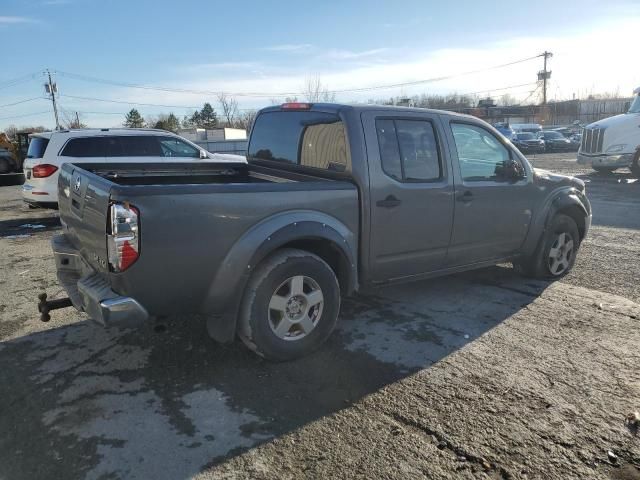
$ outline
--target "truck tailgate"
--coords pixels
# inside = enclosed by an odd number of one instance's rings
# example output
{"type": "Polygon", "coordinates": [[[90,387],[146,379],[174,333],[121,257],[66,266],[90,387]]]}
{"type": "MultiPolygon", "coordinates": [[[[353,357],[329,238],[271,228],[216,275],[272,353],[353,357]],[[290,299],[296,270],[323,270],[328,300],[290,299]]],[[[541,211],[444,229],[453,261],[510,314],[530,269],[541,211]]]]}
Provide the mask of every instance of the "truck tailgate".
{"type": "Polygon", "coordinates": [[[65,228],[65,235],[74,247],[80,250],[82,256],[96,271],[109,272],[106,232],[107,227],[111,182],[83,169],[68,163],[63,165],[58,182],[58,192],[60,216],[65,228]]]}

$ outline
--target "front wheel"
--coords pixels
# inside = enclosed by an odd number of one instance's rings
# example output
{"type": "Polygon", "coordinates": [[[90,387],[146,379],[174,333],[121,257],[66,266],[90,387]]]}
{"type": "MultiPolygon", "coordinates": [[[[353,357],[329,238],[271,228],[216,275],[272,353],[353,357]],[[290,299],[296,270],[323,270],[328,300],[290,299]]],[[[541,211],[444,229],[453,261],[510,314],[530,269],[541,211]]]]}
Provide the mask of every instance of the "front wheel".
{"type": "Polygon", "coordinates": [[[298,249],[283,249],[273,254],[260,264],[250,278],[244,297],[239,320],[239,336],[248,347],[265,358],[281,361],[290,360],[304,356],[316,349],[324,342],[335,328],[340,306],[340,292],[338,280],[330,266],[316,255],[298,249]]]}
{"type": "Polygon", "coordinates": [[[563,214],[559,214],[554,217],[545,233],[535,254],[531,257],[520,260],[516,265],[521,272],[528,276],[538,278],[557,279],[567,274],[573,268],[580,243],[580,238],[578,228],[573,218],[563,214]]]}

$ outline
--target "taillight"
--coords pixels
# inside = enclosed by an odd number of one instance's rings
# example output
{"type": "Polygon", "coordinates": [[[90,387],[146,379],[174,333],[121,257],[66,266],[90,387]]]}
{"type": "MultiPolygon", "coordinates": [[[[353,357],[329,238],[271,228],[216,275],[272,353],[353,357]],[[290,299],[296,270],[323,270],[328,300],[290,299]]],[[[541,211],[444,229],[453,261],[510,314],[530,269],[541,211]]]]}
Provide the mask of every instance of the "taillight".
{"type": "Polygon", "coordinates": [[[58,167],[50,164],[42,164],[32,167],[32,178],[45,178],[50,176],[58,170],[58,167]]]}
{"type": "Polygon", "coordinates": [[[281,109],[284,110],[310,110],[312,105],[310,103],[298,102],[289,102],[281,105],[281,109]]]}
{"type": "Polygon", "coordinates": [[[109,215],[109,223],[110,230],[107,236],[109,263],[113,272],[122,272],[131,266],[139,258],[139,210],[135,207],[128,204],[119,203],[115,203],[110,206],[109,215]]]}

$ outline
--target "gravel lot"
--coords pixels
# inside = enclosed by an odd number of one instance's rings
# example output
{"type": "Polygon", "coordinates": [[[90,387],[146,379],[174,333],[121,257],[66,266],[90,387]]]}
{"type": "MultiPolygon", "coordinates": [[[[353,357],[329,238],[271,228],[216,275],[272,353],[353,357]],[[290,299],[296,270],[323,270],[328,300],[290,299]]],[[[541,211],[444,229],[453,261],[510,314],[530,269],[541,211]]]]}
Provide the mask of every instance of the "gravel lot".
{"type": "Polygon", "coordinates": [[[640,408],[640,186],[627,170],[605,177],[577,167],[574,154],[532,156],[534,166],[583,177],[594,208],[594,226],[582,246],[574,272],[558,283],[525,280],[505,266],[370,292],[344,302],[339,329],[321,351],[300,361],[277,365],[260,360],[240,345],[218,346],[203,334],[203,326],[183,318],[168,318],[165,332],[101,329],[70,308],[53,312],[49,324],[39,322],[34,300],[41,290],[61,297],[48,241],[58,228],[55,210],[26,210],[19,199],[19,186],[0,186],[0,479],[91,478],[423,478],[591,478],[640,479],[640,437],[624,416],[640,408]]]}

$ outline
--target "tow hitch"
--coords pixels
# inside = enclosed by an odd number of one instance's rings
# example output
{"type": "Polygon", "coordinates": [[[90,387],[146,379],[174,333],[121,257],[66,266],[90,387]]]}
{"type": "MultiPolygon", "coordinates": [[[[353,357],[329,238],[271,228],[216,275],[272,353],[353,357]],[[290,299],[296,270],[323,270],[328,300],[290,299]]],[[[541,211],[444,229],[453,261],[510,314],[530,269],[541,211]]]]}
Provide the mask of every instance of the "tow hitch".
{"type": "Polygon", "coordinates": [[[47,301],[47,294],[44,292],[38,295],[39,302],[38,303],[38,310],[40,313],[40,320],[43,322],[47,322],[51,319],[49,312],[52,310],[64,308],[72,306],[71,298],[54,299],[54,300],[47,301]]]}

